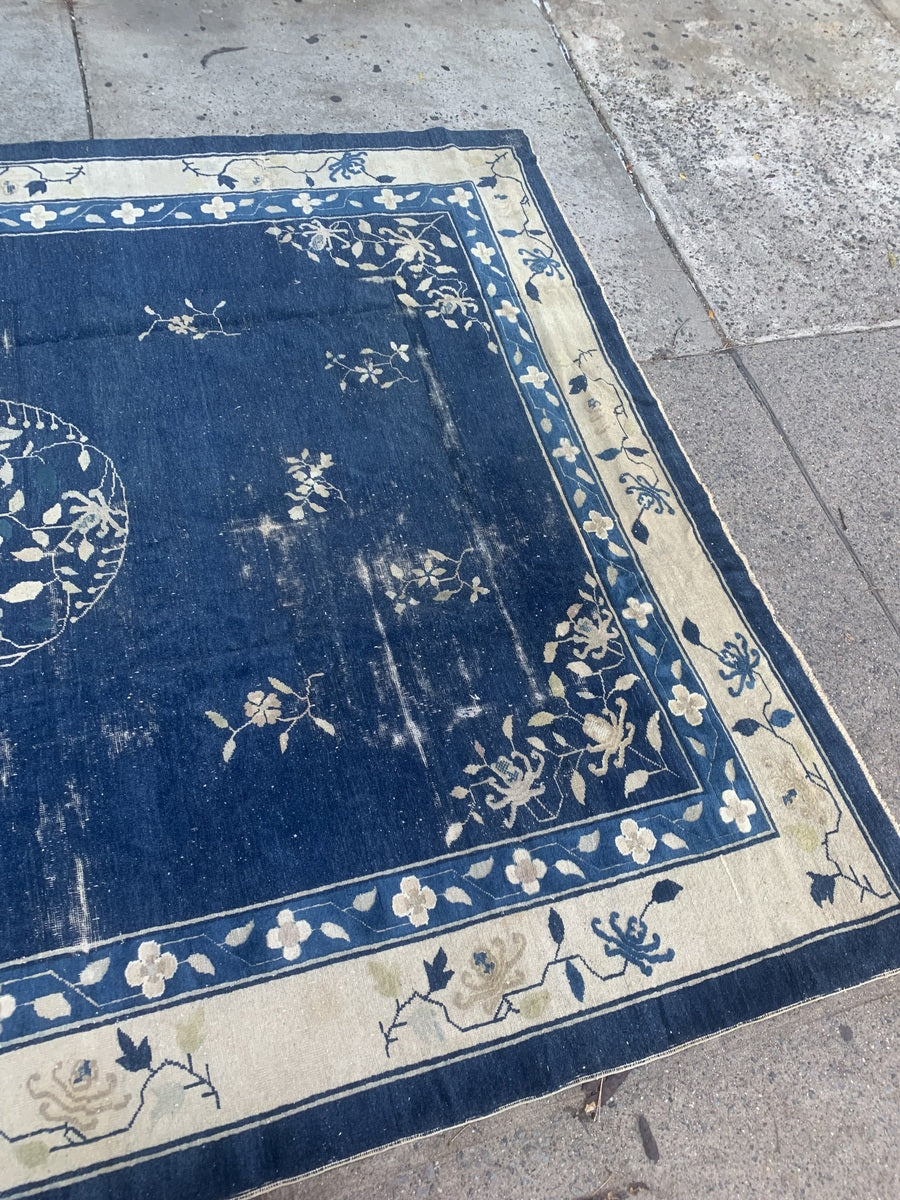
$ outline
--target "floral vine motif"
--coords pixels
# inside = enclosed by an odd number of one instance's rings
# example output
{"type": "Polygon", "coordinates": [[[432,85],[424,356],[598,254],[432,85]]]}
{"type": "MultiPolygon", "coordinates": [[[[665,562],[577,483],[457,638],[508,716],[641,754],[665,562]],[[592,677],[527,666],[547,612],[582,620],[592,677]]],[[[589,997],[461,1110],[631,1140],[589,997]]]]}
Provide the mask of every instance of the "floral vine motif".
{"type": "Polygon", "coordinates": [[[70,184],[84,174],[84,166],[80,165],[73,167],[62,175],[50,176],[41,168],[32,164],[16,163],[0,164],[0,192],[7,200],[26,195],[30,197],[47,192],[49,183],[57,183],[70,184]]]}
{"type": "MultiPolygon", "coordinates": [[[[509,748],[489,756],[481,742],[474,742],[475,758],[464,770],[469,779],[452,790],[451,797],[469,802],[466,818],[451,824],[444,838],[448,846],[457,840],[470,820],[482,825],[484,810],[504,813],[504,827],[512,828],[522,810],[541,825],[557,820],[569,796],[584,806],[590,777],[605,777],[611,769],[622,770],[630,758],[632,767],[623,778],[626,797],[644,788],[652,776],[668,770],[663,757],[659,712],[651,714],[640,737],[627,694],[640,682],[637,675],[619,671],[625,655],[616,618],[606,604],[597,576],[587,573],[579,601],[568,608],[565,620],[556,625],[554,640],[545,644],[544,661],[549,664],[566,657],[564,677],[551,671],[547,686],[554,707],[531,714],[529,728],[547,727],[548,737],[528,735],[523,746],[516,739],[512,714],[506,717],[501,728],[509,748]]],[[[630,597],[622,619],[646,619],[645,606],[630,597]]]]}
{"type": "Polygon", "coordinates": [[[307,509],[317,513],[324,513],[327,509],[318,501],[334,498],[346,504],[342,490],[324,477],[324,472],[334,465],[332,455],[320,452],[318,462],[314,461],[308,449],[304,448],[300,458],[286,456],[287,472],[294,484],[294,490],[284,494],[294,503],[287,514],[292,521],[301,522],[306,521],[307,509]]]}
{"type": "MultiPolygon", "coordinates": [[[[620,398],[616,397],[610,412],[618,431],[614,444],[596,454],[600,461],[612,461],[620,458],[631,466],[640,467],[640,471],[623,471],[619,477],[619,483],[627,485],[624,491],[636,501],[639,512],[631,526],[632,536],[643,545],[649,541],[650,531],[643,518],[645,514],[672,515],[675,511],[671,501],[671,492],[663,486],[661,477],[652,463],[652,449],[639,426],[620,398]]],[[[590,374],[592,357],[601,353],[598,349],[580,350],[572,361],[577,373],[570,378],[568,390],[570,396],[584,395],[587,410],[599,410],[604,402],[593,393],[592,384],[598,385],[598,390],[608,392],[608,383],[602,370],[597,374],[590,374]]]]}
{"type": "Polygon", "coordinates": [[[179,1112],[189,1092],[198,1089],[203,1100],[213,1100],[218,1110],[222,1101],[212,1080],[208,1062],[200,1070],[193,1058],[205,1041],[204,1012],[199,1005],[176,1028],[176,1039],[185,1059],[157,1058],[146,1036],[137,1042],[122,1029],[115,1030],[119,1053],[113,1062],[109,1051],[106,1060],[82,1057],[56,1063],[47,1076],[36,1072],[25,1081],[28,1094],[35,1103],[41,1123],[23,1133],[8,1134],[0,1128],[0,1140],[8,1144],[24,1167],[40,1168],[50,1154],[129,1133],[150,1102],[150,1122],[179,1112]]]}
{"type": "Polygon", "coordinates": [[[238,333],[226,331],[218,314],[227,302],[221,299],[209,313],[197,307],[186,297],[184,303],[187,312],[164,317],[148,305],[143,306],[145,313],[154,318],[149,327],[137,337],[139,341],[143,341],[161,325],[169,332],[178,335],[188,336],[193,340],[202,340],[211,335],[219,335],[227,337],[238,337],[238,333]]]}
{"type": "MultiPolygon", "coordinates": [[[[822,851],[829,870],[808,872],[811,899],[821,908],[825,902],[833,903],[836,884],[841,880],[858,891],[861,903],[867,895],[883,900],[892,893],[878,891],[865,874],[859,874],[851,864],[841,862],[832,849],[832,842],[839,834],[844,813],[830,784],[816,760],[804,758],[793,739],[785,733],[794,722],[795,713],[778,705],[760,668],[761,654],[740,630],[719,649],[706,645],[696,623],[686,618],[682,626],[682,634],[687,642],[708,652],[721,663],[720,677],[732,684],[728,689],[733,697],[744,695],[745,701],[754,703],[756,715],[738,718],[731,729],[745,739],[765,733],[790,749],[794,762],[785,778],[786,788],[781,798],[783,805],[800,819],[785,828],[801,848],[810,853],[822,851]]],[[[726,823],[734,822],[737,829],[746,832],[757,806],[730,790],[723,793],[719,817],[726,823]]]]}
{"type": "MultiPolygon", "coordinates": [[[[548,912],[548,933],[555,950],[537,978],[529,983],[519,964],[528,944],[519,932],[478,944],[459,971],[450,967],[445,949],[440,947],[432,960],[423,962],[426,990],[416,988],[401,1001],[394,992],[394,1012],[390,1023],[379,1021],[387,1058],[391,1056],[391,1047],[399,1041],[400,1031],[408,1026],[416,1005],[427,1005],[442,1025],[463,1034],[505,1022],[514,1013],[531,1020],[540,1017],[550,1000],[545,987],[549,974],[562,975],[576,1004],[584,1004],[588,984],[595,988],[623,976],[631,965],[648,978],[656,966],[674,960],[675,948],[662,948],[660,934],[650,934],[645,918],[652,906],[673,902],[684,888],[671,879],[658,880],[640,914],[627,917],[623,925],[619,912],[609,913],[609,933],[600,918],[592,918],[591,930],[602,943],[605,957],[622,959],[620,968],[605,974],[579,953],[563,954],[566,931],[563,920],[554,908],[548,912]],[[456,1019],[452,1012],[464,1013],[477,1006],[486,1016],[469,1024],[456,1019]],[[449,1003],[438,995],[444,993],[455,978],[463,987],[449,1003]]],[[[390,974],[382,981],[388,985],[396,982],[390,974]]],[[[378,990],[390,995],[387,986],[378,990]]]]}
{"type": "MultiPolygon", "coordinates": [[[[480,327],[488,338],[488,348],[495,353],[499,353],[489,322],[480,315],[481,304],[469,294],[467,285],[453,266],[442,261],[440,248],[458,249],[457,241],[441,231],[450,220],[446,213],[431,217],[418,218],[402,216],[384,220],[377,228],[364,218],[311,219],[271,225],[264,231],[282,245],[289,245],[315,262],[320,262],[322,253],[327,254],[336,265],[345,268],[355,266],[367,283],[382,284],[392,283],[396,287],[398,300],[407,310],[419,312],[427,318],[441,320],[448,328],[468,330],[475,326],[480,327]]],[[[388,211],[395,209],[399,201],[414,199],[418,192],[400,196],[385,188],[374,200],[383,203],[388,211]]],[[[307,206],[312,213],[312,199],[307,206]]]]}
{"type": "Polygon", "coordinates": [[[248,693],[244,706],[245,721],[238,726],[232,726],[226,717],[218,712],[210,710],[205,715],[218,728],[229,731],[229,736],[223,747],[222,756],[227,764],[235,752],[238,737],[248,729],[279,728],[279,744],[282,754],[288,749],[290,735],[296,725],[305,720],[309,720],[320,729],[332,737],[337,735],[332,723],[315,713],[311,694],[314,680],[322,678],[323,672],[307,675],[304,692],[299,692],[275,677],[268,677],[268,683],[273,690],[267,693],[264,689],[257,689],[248,693]],[[285,703],[289,705],[288,709],[283,708],[285,703]]]}
{"type": "Polygon", "coordinates": [[[397,586],[387,589],[385,594],[394,604],[395,613],[402,614],[408,606],[417,606],[421,601],[421,597],[429,597],[438,602],[446,602],[461,593],[468,592],[470,603],[476,603],[480,596],[488,595],[491,590],[483,585],[478,574],[467,579],[463,571],[463,562],[467,554],[473,553],[472,547],[466,547],[457,559],[436,550],[427,549],[421,557],[420,564],[405,570],[395,563],[390,563],[389,572],[397,582],[397,586]]]}
{"type": "Polygon", "coordinates": [[[399,381],[413,382],[412,378],[405,374],[399,363],[408,364],[410,360],[408,344],[400,344],[390,341],[390,353],[363,347],[359,352],[360,363],[356,365],[347,364],[347,354],[326,351],[326,370],[336,368],[341,375],[340,390],[346,391],[350,382],[362,384],[369,383],[383,390],[387,390],[399,381]]]}
{"type": "Polygon", "coordinates": [[[0,666],[13,666],[34,650],[50,644],[97,603],[119,570],[128,538],[128,514],[123,486],[111,460],[72,425],[43,409],[0,401],[0,416],[5,412],[6,422],[0,426],[0,603],[0,666]]]}
{"type": "Polygon", "coordinates": [[[511,238],[526,236],[532,239],[532,245],[519,248],[518,253],[530,275],[523,288],[530,299],[540,302],[540,293],[535,281],[541,277],[565,279],[561,261],[557,257],[546,230],[533,223],[532,201],[511,157],[510,151],[503,150],[486,163],[489,173],[478,181],[478,187],[496,189],[500,180],[507,192],[512,188],[517,190],[520,219],[516,227],[498,230],[501,236],[511,238]]]}
{"type": "Polygon", "coordinates": [[[239,156],[227,159],[217,171],[201,170],[192,159],[183,159],[183,170],[199,178],[214,178],[219,186],[232,191],[240,186],[274,188],[277,174],[286,174],[296,178],[301,176],[308,187],[314,187],[318,177],[325,173],[332,184],[353,179],[367,178],[375,182],[387,184],[394,182],[396,177],[389,175],[372,176],[366,168],[367,152],[355,150],[349,150],[326,155],[321,163],[301,171],[283,164],[274,163],[268,158],[264,163],[259,157],[239,156]]]}

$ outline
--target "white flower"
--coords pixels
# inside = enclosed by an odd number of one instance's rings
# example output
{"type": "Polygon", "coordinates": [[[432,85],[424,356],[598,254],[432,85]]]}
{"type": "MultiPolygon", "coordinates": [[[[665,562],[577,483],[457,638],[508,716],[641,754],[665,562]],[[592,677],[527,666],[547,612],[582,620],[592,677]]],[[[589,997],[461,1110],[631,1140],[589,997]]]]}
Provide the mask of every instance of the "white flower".
{"type": "Polygon", "coordinates": [[[491,260],[496,254],[495,249],[487,246],[483,241],[478,241],[471,250],[471,254],[478,259],[485,265],[489,265],[491,260]]]}
{"type": "Polygon", "coordinates": [[[391,340],[390,345],[391,351],[404,362],[409,362],[409,344],[398,344],[391,340]]]}
{"type": "Polygon", "coordinates": [[[496,315],[509,321],[514,324],[517,324],[519,314],[521,310],[508,301],[504,299],[499,308],[494,310],[496,315]]]}
{"type": "Polygon", "coordinates": [[[234,203],[225,200],[219,195],[215,195],[210,202],[200,205],[200,211],[214,216],[216,220],[225,220],[229,213],[234,211],[236,207],[234,203]]]}
{"type": "Polygon", "coordinates": [[[464,208],[467,208],[472,199],[471,193],[458,186],[454,190],[447,198],[449,202],[459,205],[464,208]]]}
{"type": "Polygon", "coordinates": [[[609,532],[614,528],[614,522],[609,518],[601,514],[595,510],[589,510],[589,519],[583,523],[583,528],[586,532],[596,534],[601,540],[606,540],[609,532]]]}
{"type": "Polygon", "coordinates": [[[277,925],[269,930],[266,935],[266,943],[269,949],[280,949],[285,959],[289,961],[294,961],[300,957],[302,944],[308,939],[312,932],[310,924],[306,920],[295,921],[293,910],[285,909],[279,912],[276,917],[277,925]]]}
{"type": "Polygon", "coordinates": [[[751,828],[750,816],[756,812],[756,807],[755,803],[747,799],[740,798],[733,789],[728,789],[722,793],[723,806],[719,810],[719,815],[722,821],[727,824],[734,822],[737,830],[743,833],[749,832],[751,828]]]}
{"type": "Polygon", "coordinates": [[[397,917],[407,917],[412,925],[418,927],[428,924],[430,911],[436,906],[437,899],[433,890],[429,886],[422,887],[418,878],[414,876],[406,876],[400,880],[400,891],[392,899],[392,910],[397,917]]]}
{"type": "Polygon", "coordinates": [[[534,386],[542,390],[549,376],[531,364],[525,374],[519,377],[520,382],[526,383],[534,386]]]}
{"type": "Polygon", "coordinates": [[[398,203],[402,201],[403,197],[397,194],[390,188],[383,188],[380,195],[373,197],[375,203],[383,204],[387,212],[396,210],[398,203]]]}
{"type": "Polygon", "coordinates": [[[313,211],[315,207],[321,205],[322,200],[311,198],[308,192],[302,192],[291,200],[292,206],[300,208],[304,215],[310,215],[313,211]]]}
{"type": "Polygon", "coordinates": [[[651,830],[646,827],[639,827],[635,820],[628,818],[621,822],[621,834],[615,838],[616,847],[624,857],[631,857],[636,864],[643,865],[649,861],[650,855],[657,843],[657,839],[651,830]]]}
{"type": "Polygon", "coordinates": [[[244,711],[250,722],[257,727],[264,728],[267,724],[272,725],[276,723],[281,714],[282,702],[274,692],[266,694],[259,690],[248,694],[244,707],[244,711]]]}
{"type": "Polygon", "coordinates": [[[174,333],[184,335],[196,333],[196,328],[194,324],[194,317],[191,313],[190,314],[176,315],[170,318],[167,323],[168,330],[174,333]]]}
{"type": "Polygon", "coordinates": [[[706,700],[700,693],[691,693],[688,688],[681,684],[677,684],[672,689],[673,699],[668,702],[669,709],[676,717],[683,716],[691,726],[699,726],[702,721],[702,711],[708,705],[706,700]]]}
{"type": "Polygon", "coordinates": [[[552,453],[552,457],[562,458],[570,464],[574,462],[576,458],[580,453],[580,448],[575,446],[568,438],[562,438],[558,447],[552,453]]]}
{"type": "Polygon", "coordinates": [[[547,870],[545,863],[541,859],[532,858],[527,849],[519,848],[513,851],[513,863],[505,868],[505,873],[508,881],[512,884],[521,886],[525,894],[534,895],[540,890],[540,880],[544,878],[547,870]]]}
{"type": "Polygon", "coordinates": [[[134,206],[130,201],[126,201],[122,205],[111,212],[112,216],[122,221],[122,223],[128,226],[133,226],[137,219],[145,215],[145,209],[134,206]]]}
{"type": "Polygon", "coordinates": [[[53,211],[47,209],[41,204],[37,204],[32,206],[29,211],[21,214],[21,220],[31,225],[34,230],[40,230],[49,222],[56,219],[57,214],[53,211]]]}
{"type": "Polygon", "coordinates": [[[128,963],[124,973],[126,981],[131,987],[140,987],[147,999],[156,999],[164,994],[166,981],[174,976],[178,963],[176,957],[168,952],[162,953],[159,943],[155,941],[148,941],[140,944],[137,953],[137,959],[128,963]]]}
{"type": "Polygon", "coordinates": [[[648,624],[648,615],[653,612],[653,605],[647,602],[641,602],[633,597],[628,597],[626,607],[622,611],[623,618],[634,621],[638,628],[646,628],[648,624]]]}
{"type": "Polygon", "coordinates": [[[6,1020],[12,1015],[16,1008],[16,1001],[14,997],[8,993],[0,993],[0,1023],[6,1020]]]}

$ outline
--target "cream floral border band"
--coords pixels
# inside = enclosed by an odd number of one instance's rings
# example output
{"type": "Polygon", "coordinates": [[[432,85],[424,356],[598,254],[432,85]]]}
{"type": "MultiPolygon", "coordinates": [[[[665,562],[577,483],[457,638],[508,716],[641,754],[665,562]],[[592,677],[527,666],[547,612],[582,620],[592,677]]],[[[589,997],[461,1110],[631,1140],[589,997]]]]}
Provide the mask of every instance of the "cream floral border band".
{"type": "MultiPolygon", "coordinates": [[[[484,732],[450,797],[442,857],[244,907],[4,965],[0,973],[0,1195],[22,1196],[59,1187],[92,1197],[121,1170],[162,1194],[218,1197],[275,1178],[256,1169],[266,1147],[289,1176],[640,1059],[897,967],[898,837],[850,748],[747,575],[630,357],[605,303],[519,134],[431,134],[5,148],[0,159],[0,244],[17,237],[255,223],[262,254],[289,254],[382,283],[409,314],[478,340],[507,364],[544,461],[584,545],[584,585],[547,634],[539,695],[528,718],[484,732]],[[615,816],[587,816],[582,801],[592,774],[623,788],[615,816]],[[459,849],[490,811],[503,815],[503,837],[459,849]],[[629,698],[642,690],[656,708],[640,726],[630,719],[629,698]],[[516,823],[522,810],[547,813],[545,825],[526,835],[516,823]],[[571,697],[602,689],[595,712],[575,714],[571,697]],[[469,294],[452,262],[463,251],[478,287],[469,294]]],[[[86,572],[99,599],[127,550],[127,505],[114,466],[75,429],[78,471],[104,470],[105,490],[91,491],[56,541],[68,555],[72,621],[86,572]]],[[[226,767],[248,736],[277,736],[284,753],[301,721],[326,740],[340,733],[318,708],[318,676],[302,682],[263,677],[236,709],[225,700],[206,713],[226,767]]],[[[416,603],[490,603],[491,581],[478,573],[478,547],[430,549],[414,564],[356,564],[361,587],[384,593],[399,619],[416,603]]],[[[290,521],[310,522],[346,502],[331,455],[307,450],[286,462],[290,521]]],[[[325,351],[341,389],[401,387],[414,368],[405,343],[364,348],[356,360],[325,351]]],[[[141,337],[236,338],[224,300],[204,311],[187,301],[183,312],[146,311],[141,337]]],[[[12,400],[3,402],[9,472],[15,474],[14,440],[53,417],[12,400]]]]}

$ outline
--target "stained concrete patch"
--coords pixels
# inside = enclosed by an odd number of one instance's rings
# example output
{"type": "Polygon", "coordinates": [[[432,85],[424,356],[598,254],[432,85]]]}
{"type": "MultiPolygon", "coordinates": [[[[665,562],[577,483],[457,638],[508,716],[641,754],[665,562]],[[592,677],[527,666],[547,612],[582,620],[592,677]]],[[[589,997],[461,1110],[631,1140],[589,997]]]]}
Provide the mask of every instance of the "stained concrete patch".
{"type": "Polygon", "coordinates": [[[612,129],[730,337],[742,341],[779,333],[884,323],[900,319],[900,270],[890,264],[900,256],[900,159],[897,142],[897,107],[900,72],[900,31],[876,5],[842,0],[812,0],[804,4],[761,4],[751,0],[715,7],[703,0],[661,0],[650,9],[620,0],[551,0],[550,13],[592,97],[612,129]]]}
{"type": "Polygon", "coordinates": [[[572,74],[544,17],[529,0],[402,0],[386,5],[277,0],[248,4],[240,0],[78,0],[77,16],[97,137],[401,130],[445,125],[450,128],[523,128],[529,134],[568,220],[583,244],[638,355],[683,354],[721,345],[701,303],[668,248],[572,74]]]}
{"type": "Polygon", "coordinates": [[[0,44],[4,101],[0,141],[10,143],[23,141],[84,138],[89,133],[75,44],[67,9],[60,0],[0,0],[0,44]]]}

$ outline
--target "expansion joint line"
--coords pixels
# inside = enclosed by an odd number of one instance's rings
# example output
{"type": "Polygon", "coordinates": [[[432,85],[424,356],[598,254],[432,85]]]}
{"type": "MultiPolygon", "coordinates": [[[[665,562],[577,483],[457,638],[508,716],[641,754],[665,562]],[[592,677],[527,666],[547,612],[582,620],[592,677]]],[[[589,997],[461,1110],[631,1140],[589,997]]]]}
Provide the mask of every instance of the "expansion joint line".
{"type": "Polygon", "coordinates": [[[73,39],[84,103],[88,136],[89,140],[94,140],[94,128],[84,63],[77,26],[75,11],[75,0],[65,0],[65,6],[68,14],[70,27],[73,39]]]}

